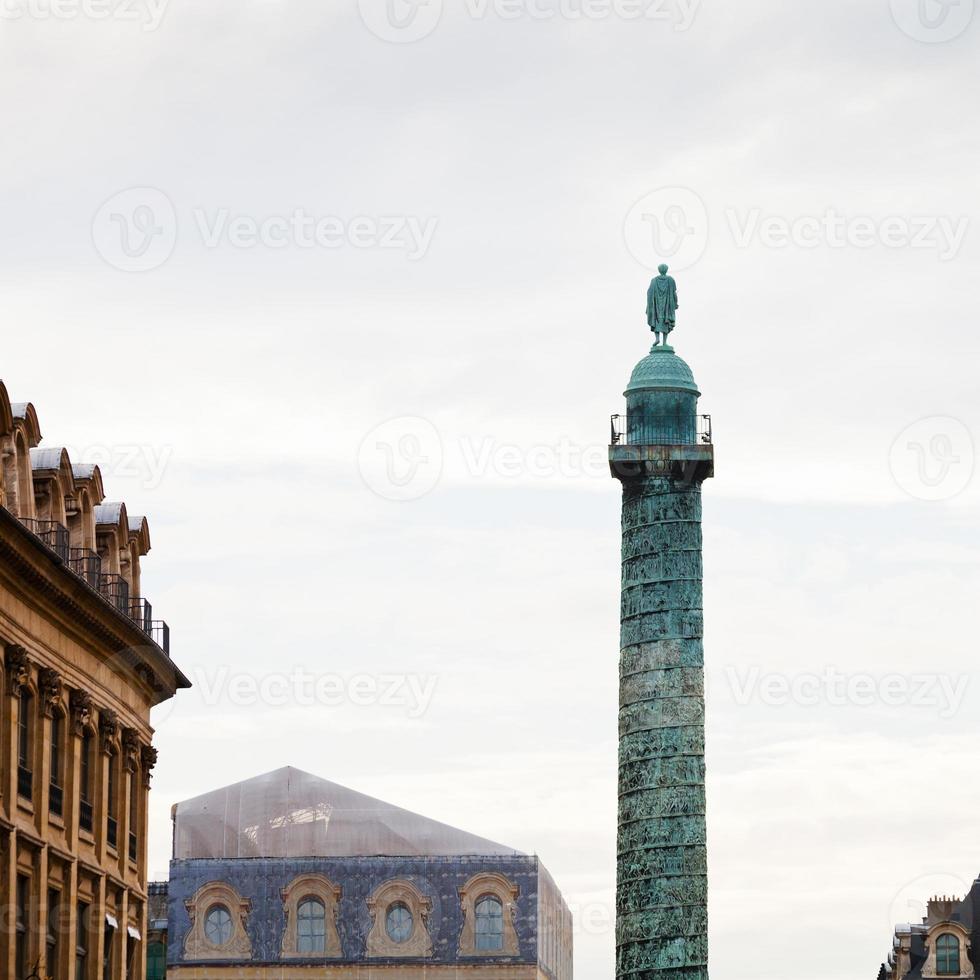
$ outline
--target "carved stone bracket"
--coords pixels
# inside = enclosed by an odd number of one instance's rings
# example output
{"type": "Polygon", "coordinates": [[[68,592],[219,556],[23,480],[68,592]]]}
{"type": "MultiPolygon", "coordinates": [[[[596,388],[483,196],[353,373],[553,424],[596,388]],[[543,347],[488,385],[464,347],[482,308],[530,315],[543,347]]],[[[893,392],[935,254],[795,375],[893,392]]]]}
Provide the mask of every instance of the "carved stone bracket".
{"type": "Polygon", "coordinates": [[[151,745],[142,745],[140,752],[140,758],[142,769],[144,786],[149,788],[151,782],[152,772],[157,762],[158,754],[157,749],[151,745]]]}
{"type": "Polygon", "coordinates": [[[63,687],[62,677],[54,668],[45,667],[40,669],[38,676],[38,687],[41,698],[43,710],[48,717],[52,717],[56,709],[60,707],[62,699],[63,687]]]}
{"type": "Polygon", "coordinates": [[[102,709],[99,713],[99,728],[101,749],[104,754],[113,754],[115,750],[115,741],[118,735],[119,723],[117,713],[109,709],[102,709]]]}
{"type": "Polygon", "coordinates": [[[124,727],[122,731],[122,739],[123,755],[126,767],[129,772],[136,773],[140,757],[140,741],[138,733],[135,729],[128,727],[124,727]]]}
{"type": "Polygon", "coordinates": [[[8,644],[5,651],[5,665],[8,676],[7,693],[11,696],[15,697],[19,696],[22,688],[29,683],[31,663],[25,648],[16,644],[8,644]]]}
{"type": "Polygon", "coordinates": [[[93,703],[91,695],[84,690],[72,689],[69,698],[72,727],[74,734],[79,737],[83,736],[92,722],[93,703]]]}

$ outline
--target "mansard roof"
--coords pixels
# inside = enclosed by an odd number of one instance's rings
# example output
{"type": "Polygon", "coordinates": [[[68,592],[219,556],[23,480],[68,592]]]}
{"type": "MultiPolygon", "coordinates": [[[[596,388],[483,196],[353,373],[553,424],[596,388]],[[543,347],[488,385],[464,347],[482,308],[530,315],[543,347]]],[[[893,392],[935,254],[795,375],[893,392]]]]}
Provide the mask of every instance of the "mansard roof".
{"type": "Polygon", "coordinates": [[[105,495],[102,478],[101,471],[97,464],[87,463],[72,463],[72,471],[76,485],[83,484],[87,485],[96,505],[100,504],[105,495]]]}
{"type": "Polygon", "coordinates": [[[174,859],[199,859],[394,856],[523,856],[521,852],[370,797],[295,768],[287,767],[180,802],[174,808],[174,859]]]}

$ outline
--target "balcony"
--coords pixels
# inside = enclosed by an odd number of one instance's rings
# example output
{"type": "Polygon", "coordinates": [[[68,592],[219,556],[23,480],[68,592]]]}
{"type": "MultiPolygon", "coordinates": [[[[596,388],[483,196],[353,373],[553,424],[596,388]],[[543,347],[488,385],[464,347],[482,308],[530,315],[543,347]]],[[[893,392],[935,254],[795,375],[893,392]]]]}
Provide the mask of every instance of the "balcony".
{"type": "Polygon", "coordinates": [[[76,575],[84,580],[94,589],[98,589],[101,576],[102,561],[97,552],[88,549],[78,548],[70,548],[68,563],[69,567],[76,575]]]}
{"type": "Polygon", "coordinates": [[[118,574],[102,572],[102,559],[98,553],[89,549],[71,547],[69,530],[56,521],[19,518],[20,523],[37,537],[62,560],[74,574],[98,592],[108,602],[130,619],[169,656],[170,651],[169,628],[166,622],[152,619],[152,607],[147,599],[131,596],[128,582],[118,574]]]}
{"type": "Polygon", "coordinates": [[[710,415],[687,416],[683,415],[667,416],[613,415],[611,419],[611,446],[630,445],[713,445],[712,420],[710,415]]]}
{"type": "Polygon", "coordinates": [[[31,770],[19,765],[17,772],[17,792],[19,796],[27,800],[33,800],[33,774],[31,770]]]}
{"type": "Polygon", "coordinates": [[[29,530],[42,540],[45,545],[53,551],[65,562],[69,561],[70,541],[68,529],[56,521],[20,518],[20,522],[29,530]]]}
{"type": "Polygon", "coordinates": [[[49,812],[59,817],[63,817],[63,792],[62,788],[52,781],[49,785],[49,812]]]}
{"type": "Polygon", "coordinates": [[[130,602],[129,585],[120,575],[112,573],[101,573],[99,583],[99,590],[105,599],[126,615],[129,615],[130,602]]]}
{"type": "Polygon", "coordinates": [[[79,823],[79,827],[89,833],[93,832],[94,825],[93,814],[93,807],[92,803],[83,799],[80,802],[79,823]]]}

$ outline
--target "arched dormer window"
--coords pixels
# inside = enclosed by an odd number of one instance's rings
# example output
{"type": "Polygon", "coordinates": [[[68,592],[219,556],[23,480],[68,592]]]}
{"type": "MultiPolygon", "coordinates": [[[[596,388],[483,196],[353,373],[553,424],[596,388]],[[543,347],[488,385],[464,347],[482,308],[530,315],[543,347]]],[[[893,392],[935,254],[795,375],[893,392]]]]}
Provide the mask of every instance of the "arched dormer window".
{"type": "Polygon", "coordinates": [[[951,933],[943,933],[936,939],[936,970],[937,976],[959,976],[961,972],[961,966],[960,943],[959,938],[951,933]]]}
{"type": "Polygon", "coordinates": [[[478,900],[475,907],[476,921],[476,950],[482,952],[502,951],[503,945],[504,905],[496,895],[485,895],[478,900]]]}
{"type": "Polygon", "coordinates": [[[281,893],[286,922],[282,940],[281,955],[283,959],[323,958],[340,958],[342,954],[340,938],[336,927],[337,905],[341,896],[341,889],[321,875],[303,875],[290,883],[281,893]]]}

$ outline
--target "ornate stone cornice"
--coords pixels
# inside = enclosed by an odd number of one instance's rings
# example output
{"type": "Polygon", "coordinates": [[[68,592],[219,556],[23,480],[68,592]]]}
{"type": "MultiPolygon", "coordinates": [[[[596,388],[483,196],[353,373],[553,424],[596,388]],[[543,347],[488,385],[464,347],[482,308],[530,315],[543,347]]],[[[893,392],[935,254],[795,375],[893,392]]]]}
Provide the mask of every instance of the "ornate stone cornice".
{"type": "Polygon", "coordinates": [[[99,716],[99,728],[101,749],[104,754],[113,754],[116,748],[115,743],[119,728],[118,714],[111,709],[100,709],[99,716]]]}
{"type": "Polygon", "coordinates": [[[48,717],[52,717],[57,709],[61,706],[63,687],[63,682],[61,674],[53,668],[43,666],[38,673],[38,687],[41,698],[43,711],[48,717]]]}
{"type": "Polygon", "coordinates": [[[151,782],[152,772],[156,765],[158,756],[157,749],[151,745],[142,745],[140,752],[140,760],[143,776],[143,782],[145,787],[149,788],[151,782]]]}
{"type": "Polygon", "coordinates": [[[82,738],[92,721],[93,703],[91,695],[86,691],[78,689],[72,689],[69,698],[72,728],[75,735],[82,738]]]}
{"type": "Polygon", "coordinates": [[[17,644],[7,644],[4,658],[7,674],[7,693],[11,696],[15,697],[19,696],[22,688],[29,683],[30,676],[31,662],[25,648],[17,644]]]}

